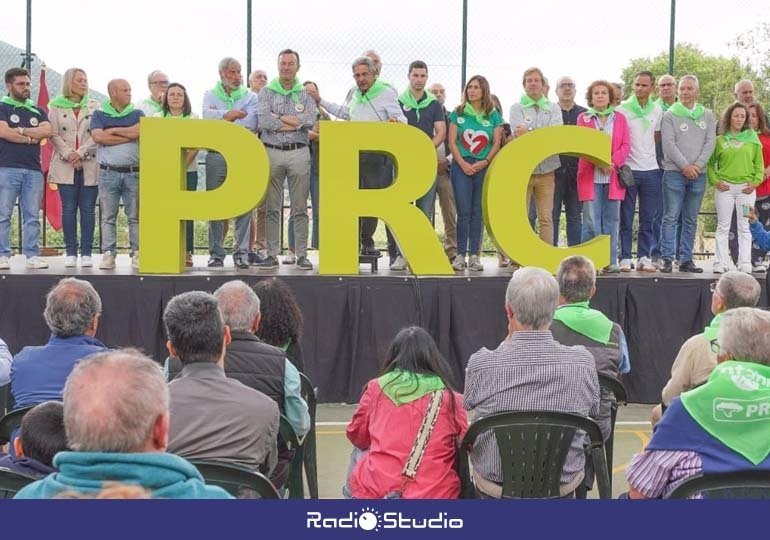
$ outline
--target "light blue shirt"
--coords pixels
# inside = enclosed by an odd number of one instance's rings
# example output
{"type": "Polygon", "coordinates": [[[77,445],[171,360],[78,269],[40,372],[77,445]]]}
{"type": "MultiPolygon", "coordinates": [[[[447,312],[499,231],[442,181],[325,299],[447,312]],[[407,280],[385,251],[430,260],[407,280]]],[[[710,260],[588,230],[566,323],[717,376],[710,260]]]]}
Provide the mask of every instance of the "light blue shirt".
{"type": "Polygon", "coordinates": [[[257,95],[249,91],[241,98],[233,103],[232,109],[228,109],[227,103],[218,98],[211,89],[204,93],[202,111],[202,118],[207,119],[223,119],[224,115],[230,110],[242,110],[248,115],[242,119],[236,120],[233,123],[240,125],[256,134],[258,125],[257,114],[257,95]]]}
{"type": "Polygon", "coordinates": [[[625,336],[621,329],[620,336],[620,342],[621,360],[619,368],[619,372],[623,374],[627,373],[631,370],[629,353],[625,336]]]}
{"type": "Polygon", "coordinates": [[[284,402],[285,415],[298,437],[303,437],[309,432],[311,425],[311,421],[307,404],[301,396],[301,383],[299,372],[293,364],[286,358],[284,372],[284,402]]]}

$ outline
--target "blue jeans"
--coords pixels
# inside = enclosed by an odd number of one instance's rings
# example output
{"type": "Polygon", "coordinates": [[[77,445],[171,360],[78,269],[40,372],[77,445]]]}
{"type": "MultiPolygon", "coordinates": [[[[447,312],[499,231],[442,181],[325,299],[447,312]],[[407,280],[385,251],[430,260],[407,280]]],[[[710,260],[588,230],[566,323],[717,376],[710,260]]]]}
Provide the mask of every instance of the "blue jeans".
{"type": "Polygon", "coordinates": [[[100,170],[98,191],[101,215],[102,252],[116,254],[116,222],[121,198],[122,198],[129,228],[130,254],[134,255],[139,249],[138,213],[139,201],[139,184],[138,173],[123,173],[105,170],[100,170]]]}
{"type": "Polygon", "coordinates": [[[632,247],[632,238],[634,215],[637,199],[639,200],[639,225],[637,242],[638,246],[637,257],[649,257],[653,246],[656,242],[653,232],[653,225],[656,212],[660,204],[661,174],[659,169],[645,171],[633,171],[635,185],[626,189],[625,199],[621,202],[620,236],[621,248],[621,259],[631,259],[632,247]]]}
{"type": "Polygon", "coordinates": [[[594,183],[594,200],[583,202],[582,242],[586,242],[601,234],[610,235],[610,265],[617,265],[617,252],[620,212],[620,201],[608,200],[610,183],[604,184],[594,183]]]}
{"type": "Polygon", "coordinates": [[[670,260],[677,258],[682,263],[692,261],[692,252],[697,224],[697,219],[706,186],[706,177],[704,173],[694,180],[690,180],[678,171],[665,171],[663,176],[664,210],[662,225],[662,231],[661,254],[663,259],[670,260]],[[681,216],[682,221],[679,247],[677,256],[676,244],[677,226],[681,216]]]}
{"type": "MultiPolygon", "coordinates": [[[[453,163],[451,167],[451,178],[454,192],[457,211],[457,246],[458,254],[464,256],[468,254],[475,255],[479,254],[481,245],[482,225],[482,198],[485,168],[471,176],[466,175],[458,165],[453,163]]],[[[472,158],[464,158],[469,164],[473,164],[480,160],[472,158]]]]}
{"type": "Polygon", "coordinates": [[[10,236],[11,220],[17,197],[20,202],[22,217],[22,253],[28,257],[34,257],[39,255],[40,220],[39,216],[44,187],[42,172],[34,170],[2,167],[0,171],[0,256],[11,256],[10,236]]]}
{"type": "Polygon", "coordinates": [[[82,256],[91,256],[93,247],[95,224],[95,206],[98,195],[98,185],[85,186],[83,169],[74,171],[74,184],[58,184],[62,207],[62,219],[63,233],[67,256],[77,256],[79,246],[82,256]],[[77,231],[78,211],[80,216],[80,245],[78,245],[77,231]]]}
{"type": "MultiPolygon", "coordinates": [[[[189,253],[194,251],[194,222],[190,220],[186,222],[186,249],[189,253]]],[[[186,189],[189,191],[196,191],[198,182],[198,175],[197,170],[193,171],[187,171],[186,176],[186,189]]]]}
{"type": "MultiPolygon", "coordinates": [[[[224,183],[227,171],[226,163],[221,154],[209,150],[206,157],[206,190],[210,191],[216,189],[224,183]]],[[[233,254],[234,259],[247,258],[250,226],[250,212],[235,218],[235,250],[233,254]]],[[[209,221],[209,234],[208,236],[210,257],[213,259],[224,260],[226,254],[224,248],[224,220],[219,221],[209,221]]]]}
{"type": "MultiPolygon", "coordinates": [[[[553,223],[554,235],[553,246],[559,246],[560,220],[561,209],[563,204],[566,217],[566,233],[568,246],[574,246],[581,242],[582,229],[581,206],[578,198],[577,187],[577,169],[564,170],[564,168],[555,170],[554,200],[553,211],[553,223]]],[[[530,211],[534,213],[534,202],[530,207],[530,211]]]]}
{"type": "Polygon", "coordinates": [[[416,206],[421,209],[432,223],[435,209],[435,202],[437,187],[437,183],[435,179],[428,192],[416,201],[416,206]]]}

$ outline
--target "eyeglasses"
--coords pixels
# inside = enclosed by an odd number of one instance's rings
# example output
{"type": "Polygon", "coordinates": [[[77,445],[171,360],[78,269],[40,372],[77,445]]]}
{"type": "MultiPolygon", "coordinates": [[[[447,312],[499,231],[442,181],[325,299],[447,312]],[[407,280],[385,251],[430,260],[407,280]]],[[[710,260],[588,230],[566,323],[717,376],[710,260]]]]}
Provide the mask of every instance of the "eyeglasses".
{"type": "Polygon", "coordinates": [[[559,88],[568,88],[570,89],[575,88],[575,84],[573,83],[563,83],[559,85],[559,88]]]}
{"type": "Polygon", "coordinates": [[[169,81],[167,80],[162,80],[158,81],[153,81],[149,84],[156,85],[167,86],[169,85],[169,81]]]}
{"type": "Polygon", "coordinates": [[[709,289],[712,294],[716,292],[717,292],[717,282],[714,282],[709,285],[709,289]]]}
{"type": "Polygon", "coordinates": [[[720,353],[721,349],[717,339],[714,339],[710,341],[710,343],[711,351],[718,355],[720,353]]]}

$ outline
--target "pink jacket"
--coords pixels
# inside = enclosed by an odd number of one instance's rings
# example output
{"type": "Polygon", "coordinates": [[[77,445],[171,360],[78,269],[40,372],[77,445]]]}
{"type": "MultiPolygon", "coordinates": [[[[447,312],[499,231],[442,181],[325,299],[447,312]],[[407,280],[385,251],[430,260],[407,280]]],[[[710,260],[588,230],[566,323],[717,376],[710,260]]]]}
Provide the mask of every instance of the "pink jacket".
{"type": "MultiPolygon", "coordinates": [[[[353,497],[365,499],[381,498],[402,486],[401,472],[411,450],[429,403],[430,394],[398,407],[382,392],[378,379],[369,381],[347,430],[347,437],[355,447],[370,450],[356,465],[351,474],[349,481],[353,497]]],[[[467,415],[462,404],[462,395],[453,394],[454,408],[448,398],[450,390],[446,390],[440,411],[415,479],[406,484],[402,497],[413,499],[441,499],[458,498],[460,491],[460,481],[455,469],[456,443],[460,441],[468,427],[467,415]]]]}
{"type": "MultiPolygon", "coordinates": [[[[610,181],[609,200],[624,200],[626,189],[620,183],[615,169],[625,164],[631,148],[630,137],[627,119],[621,112],[615,112],[611,146],[611,161],[614,166],[610,181]]],[[[578,163],[577,185],[578,189],[579,202],[592,201],[594,197],[594,176],[595,166],[591,161],[581,158],[578,163]]],[[[582,112],[577,118],[577,126],[586,127],[590,129],[595,129],[593,118],[587,116],[582,112]]]]}

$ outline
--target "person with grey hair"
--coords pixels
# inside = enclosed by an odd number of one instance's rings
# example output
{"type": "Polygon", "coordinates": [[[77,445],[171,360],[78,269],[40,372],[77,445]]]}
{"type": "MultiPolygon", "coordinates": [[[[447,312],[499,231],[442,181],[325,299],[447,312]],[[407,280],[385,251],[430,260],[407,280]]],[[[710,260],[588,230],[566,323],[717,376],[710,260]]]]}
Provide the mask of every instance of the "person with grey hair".
{"type": "Polygon", "coordinates": [[[712,112],[698,103],[699,83],[695,75],[684,75],[679,82],[679,100],[664,113],[661,125],[661,135],[664,158],[662,163],[664,171],[662,183],[664,205],[661,236],[661,256],[664,262],[660,272],[672,273],[674,259],[679,260],[679,271],[701,274],[702,269],[693,263],[692,251],[696,231],[698,214],[706,188],[706,166],[715,147],[716,129],[712,112]],[[680,240],[677,248],[677,233],[680,240]],[[678,224],[681,216],[681,229],[678,224]]]}
{"type": "MultiPolygon", "coordinates": [[[[224,364],[225,375],[270,397],[277,405],[281,414],[285,416],[299,437],[304,436],[311,428],[307,404],[301,396],[301,382],[299,372],[287,358],[285,351],[264,342],[255,335],[261,321],[260,300],[254,290],[241,280],[233,280],[223,284],[212,294],[218,303],[224,322],[230,329],[231,340],[226,349],[224,364]]],[[[284,442],[278,441],[278,462],[270,478],[278,485],[283,485],[288,475],[288,468],[294,452],[288,450],[284,442]]],[[[169,378],[173,380],[184,370],[179,359],[172,359],[169,364],[169,378]]]]}
{"type": "Polygon", "coordinates": [[[753,81],[746,79],[742,79],[735,84],[734,89],[734,96],[737,102],[744,104],[747,107],[755,103],[754,91],[755,92],[753,81]]]}
{"type": "Polygon", "coordinates": [[[738,307],[725,313],[712,346],[717,354],[717,364],[706,383],[674,399],[658,424],[646,449],[633,457],[625,473],[630,488],[628,495],[631,499],[665,498],[684,480],[694,475],[743,471],[770,471],[770,371],[770,312],[749,307],[738,307]]]}
{"type": "Polygon", "coordinates": [[[101,491],[105,482],[137,484],[151,491],[153,498],[174,499],[228,499],[233,498],[219,487],[207,486],[195,467],[180,457],[166,452],[169,432],[169,392],[161,370],[157,363],[134,349],[98,353],[75,367],[65,386],[63,412],[67,441],[72,451],[59,452],[54,459],[54,466],[60,471],[27,486],[17,493],[16,499],[53,499],[63,492],[91,494],[101,491]]]}
{"type": "Polygon", "coordinates": [[[48,401],[57,401],[62,399],[62,392],[67,378],[74,367],[80,360],[93,354],[107,350],[106,346],[94,337],[97,331],[102,309],[102,304],[98,293],[89,282],[73,278],[64,278],[55,285],[47,295],[44,317],[51,334],[47,344],[40,346],[26,346],[14,357],[10,371],[11,388],[17,409],[48,401]]]}
{"type": "Polygon", "coordinates": [[[169,383],[171,424],[169,431],[169,451],[188,459],[211,459],[269,474],[276,465],[279,410],[275,402],[264,394],[226,376],[224,369],[226,346],[231,342],[230,329],[225,323],[216,298],[209,293],[193,291],[178,295],[170,300],[164,312],[163,319],[168,338],[167,347],[169,354],[181,363],[182,369],[178,376],[169,383]]]}
{"type": "MultiPolygon", "coordinates": [[[[506,292],[505,309],[508,320],[508,337],[493,351],[483,348],[471,356],[467,364],[464,395],[464,406],[470,413],[473,421],[501,412],[537,410],[597,416],[600,392],[595,364],[592,354],[581,346],[572,347],[559,344],[549,330],[559,298],[559,286],[555,278],[541,268],[521,268],[513,274],[506,292]]],[[[502,490],[502,467],[494,436],[491,432],[481,435],[474,446],[471,456],[475,484],[478,491],[490,497],[500,497],[502,490]]],[[[584,478],[585,456],[583,450],[583,434],[578,434],[574,438],[561,475],[561,496],[571,497],[584,478]]]]}
{"type": "Polygon", "coordinates": [[[146,117],[150,117],[163,112],[163,101],[164,95],[169,85],[169,77],[161,70],[154,70],[147,76],[147,82],[150,93],[148,97],[138,104],[136,108],[144,113],[146,117]]]}
{"type": "MultiPolygon", "coordinates": [[[[257,95],[250,91],[243,83],[240,62],[231,57],[225,57],[219,63],[218,69],[220,79],[213,88],[204,94],[203,103],[202,118],[220,120],[237,124],[256,134],[258,125],[257,112],[257,95]]],[[[236,268],[243,269],[249,268],[249,240],[251,221],[251,211],[235,218],[235,233],[233,258],[236,268]]],[[[214,268],[224,267],[225,252],[223,244],[226,220],[210,221],[208,238],[210,258],[207,267],[214,268]]],[[[225,180],[227,168],[224,158],[219,152],[208,150],[206,157],[206,189],[210,191],[220,187],[225,180]]]]}
{"type": "Polygon", "coordinates": [[[753,276],[737,271],[729,271],[721,276],[719,280],[711,285],[711,312],[715,315],[709,325],[705,327],[704,331],[691,337],[682,345],[671,367],[671,377],[662,390],[661,403],[652,409],[652,425],[656,424],[673,399],[684,393],[705,383],[717,364],[717,354],[712,349],[711,342],[715,340],[725,315],[730,310],[745,307],[754,307],[758,304],[762,288],[753,276]]]}
{"type": "MultiPolygon", "coordinates": [[[[377,77],[378,72],[373,61],[365,55],[354,60],[352,70],[356,86],[349,91],[344,103],[340,105],[321,99],[317,89],[308,89],[308,93],[330,114],[343,120],[373,122],[396,122],[406,124],[407,120],[403,113],[395,91],[377,77]]],[[[370,153],[361,153],[359,165],[359,181],[362,188],[376,189],[386,187],[393,182],[393,164],[390,158],[382,154],[370,153]]],[[[380,257],[380,252],[374,246],[373,236],[377,226],[377,218],[371,217],[360,218],[361,254],[380,257]]],[[[392,264],[397,257],[395,241],[389,233],[388,240],[388,249],[392,264]]]]}

